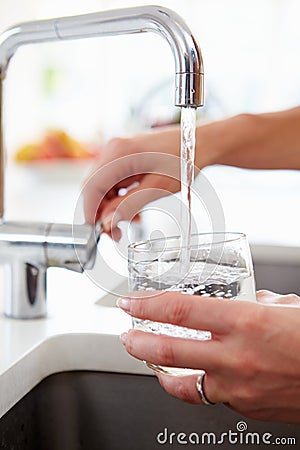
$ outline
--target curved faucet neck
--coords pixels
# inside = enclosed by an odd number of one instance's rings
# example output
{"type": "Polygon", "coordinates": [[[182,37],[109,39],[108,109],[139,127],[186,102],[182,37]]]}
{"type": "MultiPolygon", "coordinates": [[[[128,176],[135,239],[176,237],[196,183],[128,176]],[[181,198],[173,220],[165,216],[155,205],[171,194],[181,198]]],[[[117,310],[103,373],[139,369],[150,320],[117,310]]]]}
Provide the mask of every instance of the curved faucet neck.
{"type": "Polygon", "coordinates": [[[145,32],[155,32],[164,38],[170,45],[174,58],[176,76],[187,74],[197,77],[196,82],[191,92],[185,92],[176,85],[175,104],[179,106],[192,106],[197,107],[203,105],[203,93],[201,84],[203,72],[203,63],[200,49],[189,28],[181,17],[172,10],[158,6],[141,6],[100,12],[83,15],[28,22],[16,25],[5,31],[0,37],[0,76],[4,78],[10,61],[16,50],[22,45],[52,41],[79,39],[89,37],[118,35],[145,32]]]}

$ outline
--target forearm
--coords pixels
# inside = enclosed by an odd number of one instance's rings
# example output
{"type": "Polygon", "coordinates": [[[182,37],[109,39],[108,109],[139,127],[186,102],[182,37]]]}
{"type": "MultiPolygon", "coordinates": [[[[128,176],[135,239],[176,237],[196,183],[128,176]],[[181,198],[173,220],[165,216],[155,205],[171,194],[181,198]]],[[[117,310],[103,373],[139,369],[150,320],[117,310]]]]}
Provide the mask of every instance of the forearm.
{"type": "Polygon", "coordinates": [[[300,169],[300,106],[289,110],[271,113],[253,115],[249,114],[244,114],[202,126],[197,127],[197,141],[196,162],[199,167],[212,164],[220,164],[255,169],[300,169]]]}

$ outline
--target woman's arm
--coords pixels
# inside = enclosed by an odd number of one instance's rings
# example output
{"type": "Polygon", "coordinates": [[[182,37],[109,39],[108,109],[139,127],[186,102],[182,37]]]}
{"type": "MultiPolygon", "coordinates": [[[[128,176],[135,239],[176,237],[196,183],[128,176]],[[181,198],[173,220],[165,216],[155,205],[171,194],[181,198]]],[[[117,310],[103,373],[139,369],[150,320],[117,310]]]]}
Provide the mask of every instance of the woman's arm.
{"type": "MultiPolygon", "coordinates": [[[[126,138],[116,138],[109,142],[103,149],[96,168],[86,181],[83,188],[86,220],[92,223],[100,217],[106,232],[111,232],[120,220],[130,220],[148,203],[158,198],[180,190],[180,127],[174,126],[126,138]],[[124,189],[129,188],[125,196],[124,189]],[[118,193],[123,188],[122,196],[118,193]]],[[[288,110],[274,113],[253,115],[243,114],[224,120],[198,126],[196,144],[196,167],[201,168],[214,164],[221,164],[254,169],[300,169],[300,107],[288,110]]]]}
{"type": "Polygon", "coordinates": [[[243,114],[224,120],[197,127],[197,142],[196,161],[198,166],[202,167],[209,164],[221,164],[253,169],[300,169],[300,106],[292,109],[278,112],[253,115],[249,114],[243,114]]]}

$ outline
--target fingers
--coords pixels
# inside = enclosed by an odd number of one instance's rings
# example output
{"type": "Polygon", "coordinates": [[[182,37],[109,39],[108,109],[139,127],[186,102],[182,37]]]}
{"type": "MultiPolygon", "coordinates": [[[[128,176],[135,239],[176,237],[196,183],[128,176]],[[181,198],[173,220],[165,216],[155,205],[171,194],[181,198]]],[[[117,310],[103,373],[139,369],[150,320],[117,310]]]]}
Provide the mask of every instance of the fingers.
{"type": "MultiPolygon", "coordinates": [[[[118,196],[119,189],[123,187],[128,188],[132,183],[136,181],[144,183],[141,189],[156,188],[160,188],[169,194],[176,191],[180,188],[180,160],[177,156],[167,153],[162,152],[158,150],[162,146],[161,137],[154,134],[150,134],[143,137],[141,141],[138,139],[114,139],[106,145],[97,166],[86,181],[83,188],[84,204],[84,209],[86,220],[90,223],[94,223],[100,204],[102,209],[110,204],[112,199],[118,196]]],[[[150,201],[162,196],[162,191],[160,194],[150,195],[139,198],[139,209],[150,201]]],[[[129,206],[129,212],[126,217],[133,215],[129,206]]],[[[167,140],[167,149],[172,144],[167,140]]],[[[114,209],[110,208],[105,214],[109,213],[114,209]]],[[[128,203],[128,205],[133,207],[133,204],[128,203]]],[[[166,139],[169,133],[163,138],[166,139]]],[[[136,188],[140,191],[141,187],[136,188]]]]}
{"type": "Polygon", "coordinates": [[[121,164],[117,161],[95,169],[86,181],[83,187],[82,192],[84,203],[84,210],[86,221],[89,223],[95,223],[99,206],[104,200],[107,194],[110,195],[111,190],[119,181],[125,179],[124,174],[122,175],[122,171],[121,164]]]}
{"type": "Polygon", "coordinates": [[[102,209],[100,215],[100,219],[102,220],[104,231],[109,232],[116,226],[119,221],[124,220],[131,221],[141,210],[146,204],[157,199],[170,194],[170,191],[159,188],[155,186],[160,184],[156,175],[149,174],[144,176],[144,177],[137,187],[131,189],[124,195],[120,196],[116,196],[106,203],[102,209]]]}
{"type": "Polygon", "coordinates": [[[282,305],[290,305],[299,306],[300,304],[300,298],[298,295],[294,294],[288,294],[284,295],[272,292],[273,291],[263,290],[259,290],[261,291],[257,291],[257,301],[264,304],[269,305],[275,304],[282,305]]]}
{"type": "Polygon", "coordinates": [[[128,353],[141,360],[147,361],[157,365],[172,367],[177,367],[195,369],[214,369],[224,360],[219,350],[220,346],[218,341],[211,340],[203,341],[190,339],[176,338],[164,335],[157,335],[153,333],[148,333],[137,330],[130,330],[129,332],[122,335],[122,341],[128,353]]]}
{"type": "Polygon", "coordinates": [[[268,290],[260,290],[256,292],[256,298],[258,302],[263,303],[271,303],[277,299],[277,298],[281,295],[268,290]]]}
{"type": "Polygon", "coordinates": [[[174,397],[186,402],[194,404],[200,404],[202,403],[198,392],[196,388],[196,384],[197,376],[175,377],[169,376],[167,375],[157,374],[158,379],[161,385],[165,390],[167,392],[174,397]]]}
{"type": "MultiPolygon", "coordinates": [[[[293,423],[299,423],[299,418],[296,405],[288,407],[274,407],[262,405],[257,402],[250,407],[245,402],[237,403],[228,390],[222,388],[212,373],[206,372],[203,380],[202,387],[206,398],[213,403],[222,403],[229,408],[251,419],[267,421],[281,421],[293,423]],[[234,405],[228,401],[233,400],[234,405]]],[[[156,374],[161,385],[169,394],[178,399],[193,404],[203,404],[196,387],[197,376],[174,377],[161,374],[156,374]]]]}
{"type": "Polygon", "coordinates": [[[253,304],[244,302],[242,303],[231,300],[188,295],[177,292],[143,291],[131,293],[131,297],[127,297],[118,301],[118,306],[131,315],[141,319],[145,319],[177,325],[195,329],[208,331],[221,334],[228,333],[234,326],[240,314],[240,308],[243,307],[243,314],[247,313],[246,309],[253,304]]]}
{"type": "MultiPolygon", "coordinates": [[[[83,189],[84,205],[84,211],[87,222],[91,223],[95,223],[99,216],[104,224],[105,231],[109,231],[121,220],[130,220],[148,203],[164,196],[169,195],[179,189],[179,180],[166,173],[147,173],[147,169],[141,168],[139,173],[137,168],[129,166],[131,157],[122,158],[100,168],[92,174],[86,182],[83,189]],[[125,193],[120,194],[120,188],[125,188],[125,193]]],[[[138,159],[137,154],[134,159],[138,159]]]]}
{"type": "MultiPolygon", "coordinates": [[[[195,375],[180,377],[175,377],[167,375],[161,374],[156,374],[161,385],[169,394],[183,401],[193,404],[203,404],[200,397],[199,393],[196,387],[196,382],[199,375],[195,375]]],[[[223,400],[219,398],[219,394],[215,388],[215,383],[213,377],[208,373],[206,373],[203,382],[202,386],[206,397],[213,403],[224,402],[224,398],[223,400]]]]}

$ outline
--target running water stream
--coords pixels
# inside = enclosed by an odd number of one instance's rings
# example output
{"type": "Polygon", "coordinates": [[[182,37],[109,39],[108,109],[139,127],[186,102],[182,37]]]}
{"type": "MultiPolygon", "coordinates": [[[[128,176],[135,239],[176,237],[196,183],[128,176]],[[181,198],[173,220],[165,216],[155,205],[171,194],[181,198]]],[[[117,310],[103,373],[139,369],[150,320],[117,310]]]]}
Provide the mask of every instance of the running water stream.
{"type": "Polygon", "coordinates": [[[196,113],[197,109],[192,107],[183,107],[181,110],[181,247],[182,247],[180,255],[180,274],[184,275],[189,272],[190,260],[190,248],[192,215],[191,206],[191,187],[194,180],[194,166],[195,152],[196,130],[196,113]]]}

